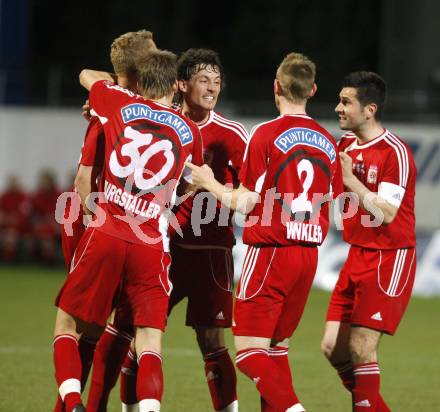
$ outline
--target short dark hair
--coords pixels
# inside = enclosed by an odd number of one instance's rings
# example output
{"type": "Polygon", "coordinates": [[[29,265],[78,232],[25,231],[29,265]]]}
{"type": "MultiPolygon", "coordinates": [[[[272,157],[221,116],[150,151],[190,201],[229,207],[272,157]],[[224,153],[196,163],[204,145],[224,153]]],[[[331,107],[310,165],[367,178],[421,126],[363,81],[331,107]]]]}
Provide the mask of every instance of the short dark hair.
{"type": "Polygon", "coordinates": [[[178,79],[187,81],[191,79],[191,77],[208,66],[217,67],[219,72],[223,88],[225,81],[224,70],[218,53],[214,50],[201,48],[195,49],[196,48],[191,48],[181,54],[178,60],[178,79]]]}
{"type": "Polygon", "coordinates": [[[376,73],[367,71],[356,71],[358,72],[353,72],[344,77],[342,84],[342,87],[351,87],[356,89],[358,99],[362,106],[365,106],[374,102],[377,106],[376,118],[381,120],[386,102],[387,92],[386,83],[382,77],[376,73]]]}

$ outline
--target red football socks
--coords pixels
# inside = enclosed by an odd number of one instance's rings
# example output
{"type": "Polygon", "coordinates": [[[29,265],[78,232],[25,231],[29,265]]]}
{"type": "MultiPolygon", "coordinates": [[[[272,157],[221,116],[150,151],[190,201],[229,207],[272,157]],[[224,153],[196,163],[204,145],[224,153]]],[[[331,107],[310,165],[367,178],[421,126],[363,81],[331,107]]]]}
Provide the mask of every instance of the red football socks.
{"type": "Polygon", "coordinates": [[[53,345],[54,349],[54,358],[55,376],[59,389],[59,393],[64,403],[65,411],[69,412],[78,404],[82,403],[80,394],[81,392],[81,362],[78,347],[78,342],[75,336],[67,334],[55,336],[53,345]]]}
{"type": "Polygon", "coordinates": [[[380,371],[377,362],[368,363],[357,365],[353,368],[354,382],[354,386],[352,391],[353,407],[353,412],[364,412],[367,410],[376,411],[378,396],[379,398],[380,378],[380,371]]]}
{"type": "Polygon", "coordinates": [[[79,340],[78,348],[81,361],[82,370],[81,379],[81,386],[82,390],[85,388],[88,378],[92,363],[97,342],[96,340],[92,339],[82,336],[79,340]]]}
{"type": "Polygon", "coordinates": [[[138,403],[136,392],[136,383],[137,379],[138,367],[136,356],[131,350],[129,350],[123,364],[121,369],[120,380],[120,398],[122,403],[126,405],[132,405],[138,403]]]}
{"type": "Polygon", "coordinates": [[[347,390],[351,392],[353,388],[354,384],[353,366],[351,361],[346,361],[348,362],[344,362],[337,364],[332,364],[332,365],[336,370],[340,378],[342,383],[347,390]]]}
{"type": "Polygon", "coordinates": [[[138,358],[138,374],[136,391],[139,402],[139,412],[158,412],[160,409],[160,404],[163,392],[163,383],[162,360],[160,354],[152,351],[143,351],[138,358]]]}
{"type": "MultiPolygon", "coordinates": [[[[83,391],[86,385],[91,366],[96,345],[96,341],[85,337],[81,337],[78,344],[78,349],[80,357],[82,373],[81,374],[81,391],[83,391]]],[[[57,402],[53,412],[65,412],[64,405],[60,396],[58,394],[57,402]]]]}
{"type": "MultiPolygon", "coordinates": [[[[270,348],[268,352],[269,356],[279,368],[282,374],[284,379],[287,380],[293,387],[293,383],[291,371],[288,358],[288,347],[276,346],[270,348]]],[[[273,408],[267,403],[263,397],[261,397],[261,412],[277,412],[277,410],[273,408]]]]}
{"type": "Polygon", "coordinates": [[[290,382],[285,376],[285,374],[270,357],[267,350],[260,348],[251,348],[237,352],[236,361],[236,365],[243,373],[254,381],[258,390],[263,398],[270,406],[276,410],[285,411],[293,407],[298,411],[304,410],[300,404],[298,399],[290,382]]]}
{"type": "Polygon", "coordinates": [[[116,383],[120,373],[122,364],[130,346],[131,336],[123,332],[118,331],[111,325],[108,324],[96,347],[93,362],[93,370],[86,408],[88,412],[97,412],[106,411],[109,396],[110,392],[116,383]]]}
{"type": "MultiPolygon", "coordinates": [[[[340,378],[344,386],[351,392],[352,392],[355,382],[353,370],[353,366],[351,362],[352,361],[348,361],[343,363],[337,364],[333,364],[333,366],[337,371],[340,378]]],[[[389,408],[383,399],[379,392],[376,401],[377,404],[376,408],[376,412],[390,412],[389,408]]],[[[372,365],[377,365],[377,363],[373,363],[372,365]]],[[[358,365],[358,368],[362,366],[363,365],[358,365]]],[[[360,368],[360,372],[364,371],[360,368]]],[[[369,363],[365,365],[370,365],[369,363]]],[[[375,375],[375,373],[372,374],[375,375]]]]}
{"type": "Polygon", "coordinates": [[[215,351],[204,356],[205,368],[205,372],[213,406],[216,411],[223,410],[237,400],[236,386],[237,382],[236,374],[234,366],[228,352],[227,348],[221,347],[215,351]]]}

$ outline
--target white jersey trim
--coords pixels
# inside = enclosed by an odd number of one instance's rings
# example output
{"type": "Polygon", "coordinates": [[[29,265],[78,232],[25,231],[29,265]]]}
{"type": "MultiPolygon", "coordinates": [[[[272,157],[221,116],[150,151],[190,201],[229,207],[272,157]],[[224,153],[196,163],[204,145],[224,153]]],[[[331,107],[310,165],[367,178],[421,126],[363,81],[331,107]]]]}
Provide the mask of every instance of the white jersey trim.
{"type": "Polygon", "coordinates": [[[409,171],[409,165],[407,149],[403,144],[396,136],[389,132],[385,138],[385,139],[389,145],[393,147],[396,153],[398,161],[399,167],[399,186],[406,187],[408,179],[409,171]]]}
{"type": "Polygon", "coordinates": [[[371,141],[367,143],[363,144],[358,144],[358,139],[355,133],[351,132],[346,133],[341,137],[349,138],[354,137],[355,139],[343,152],[348,152],[356,149],[361,150],[370,147],[383,140],[391,147],[393,148],[396,154],[398,162],[399,168],[399,186],[405,188],[408,182],[409,170],[408,150],[402,142],[393,134],[388,130],[388,129],[384,129],[384,133],[371,141]]]}
{"type": "Polygon", "coordinates": [[[262,126],[276,121],[280,119],[281,117],[282,116],[278,116],[277,118],[269,120],[270,121],[263,122],[256,125],[252,128],[249,139],[247,143],[246,149],[243,158],[243,162],[244,162],[247,156],[248,150],[249,147],[252,139],[255,134],[256,131],[262,126]]]}
{"type": "Polygon", "coordinates": [[[222,127],[232,131],[245,143],[249,142],[248,141],[247,137],[240,131],[232,126],[228,125],[225,124],[214,119],[213,122],[213,123],[218,125],[222,127]]]}
{"type": "Polygon", "coordinates": [[[208,119],[203,123],[201,124],[197,124],[197,125],[199,129],[200,130],[207,126],[208,125],[213,121],[214,115],[214,111],[211,110],[209,113],[208,119]]]}
{"type": "Polygon", "coordinates": [[[267,170],[265,170],[263,174],[258,178],[255,184],[254,192],[258,193],[259,195],[261,192],[262,188],[264,184],[265,179],[267,172],[267,170]]]}
{"type": "Polygon", "coordinates": [[[383,133],[375,138],[368,142],[363,144],[358,142],[358,138],[356,134],[353,135],[356,137],[354,144],[350,145],[351,149],[351,150],[356,149],[362,149],[370,147],[374,145],[383,140],[386,136],[389,130],[385,129],[384,129],[383,133]]]}
{"type": "Polygon", "coordinates": [[[390,281],[387,290],[385,290],[381,283],[380,276],[380,268],[382,260],[382,251],[378,251],[380,252],[378,267],[378,279],[377,279],[379,287],[383,293],[391,297],[397,297],[401,295],[405,289],[408,282],[410,278],[411,269],[413,264],[416,253],[415,248],[412,248],[413,254],[408,270],[404,273],[408,274],[406,278],[405,283],[402,287],[399,294],[397,289],[401,278],[407,257],[407,253],[412,249],[397,249],[392,273],[390,281]]]}
{"type": "Polygon", "coordinates": [[[104,117],[105,116],[101,116],[92,108],[91,107],[90,114],[92,116],[98,117],[102,125],[103,125],[108,122],[108,118],[104,117]]]}
{"type": "Polygon", "coordinates": [[[214,112],[213,118],[213,122],[221,126],[233,131],[246,143],[247,143],[249,139],[249,135],[247,131],[244,126],[240,123],[238,122],[232,121],[221,116],[217,113],[214,112]]]}
{"type": "Polygon", "coordinates": [[[284,114],[286,115],[282,115],[282,117],[286,116],[293,117],[297,117],[305,119],[309,119],[312,120],[312,118],[306,114],[284,114]]]}

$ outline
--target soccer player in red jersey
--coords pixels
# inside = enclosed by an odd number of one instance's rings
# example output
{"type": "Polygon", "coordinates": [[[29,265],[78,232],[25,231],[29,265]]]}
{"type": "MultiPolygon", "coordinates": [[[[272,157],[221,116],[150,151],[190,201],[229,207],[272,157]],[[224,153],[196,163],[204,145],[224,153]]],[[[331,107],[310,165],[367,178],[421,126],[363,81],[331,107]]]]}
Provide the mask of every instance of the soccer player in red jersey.
{"type": "Polygon", "coordinates": [[[328,231],[329,219],[328,203],[332,194],[337,195],[342,192],[342,176],[338,153],[334,139],[326,130],[306,114],[306,103],[316,92],[315,75],[315,64],[302,54],[289,53],[278,68],[274,85],[275,103],[281,115],[275,119],[261,124],[254,128],[246,150],[244,161],[239,177],[241,183],[238,189],[232,190],[215,180],[211,169],[207,166],[200,167],[190,166],[193,171],[193,182],[213,193],[223,203],[247,215],[247,221],[243,236],[244,243],[249,244],[236,294],[233,331],[237,351],[236,364],[241,371],[255,382],[262,398],[261,411],[285,411],[296,412],[305,411],[294,390],[288,356],[288,341],[299,323],[313,280],[317,264],[317,248],[323,241],[328,231]]]}
{"type": "MultiPolygon", "coordinates": [[[[116,76],[118,85],[132,91],[137,92],[136,60],[146,57],[151,50],[157,50],[152,33],[145,30],[138,31],[125,33],[114,40],[111,46],[110,55],[111,62],[116,76]]],[[[92,113],[89,117],[89,124],[84,139],[75,180],[75,189],[82,192],[80,198],[85,199],[92,192],[97,192],[96,179],[102,169],[104,153],[104,139],[102,126],[97,116],[92,113]]],[[[63,252],[67,268],[70,269],[70,263],[79,240],[85,229],[82,212],[77,219],[72,222],[73,234],[67,233],[64,225],[62,233],[63,252]]],[[[90,210],[80,208],[83,213],[90,214],[90,210]]],[[[66,207],[66,219],[69,215],[69,211],[66,207]]]]}
{"type": "MultiPolygon", "coordinates": [[[[132,338],[126,331],[119,330],[116,325],[108,324],[97,346],[96,342],[101,333],[101,328],[87,331],[88,337],[85,333],[78,342],[82,365],[81,388],[85,387],[92,362],[94,366],[88,398],[87,409],[91,412],[106,408],[108,397],[117,380],[122,360],[126,354],[132,338]]],[[[75,196],[69,199],[66,206],[65,215],[66,222],[62,227],[62,244],[65,263],[69,272],[76,247],[85,230],[83,219],[83,212],[91,218],[90,211],[85,207],[80,206],[77,214],[78,206],[75,202],[79,203],[91,193],[97,193],[97,178],[102,170],[104,159],[104,135],[103,126],[96,115],[90,115],[90,107],[86,103],[87,115],[89,123],[81,151],[77,174],[75,180],[75,196]],[[71,215],[77,218],[72,219],[71,215]]],[[[143,59],[152,51],[157,50],[152,32],[144,30],[125,33],[114,40],[110,49],[110,57],[117,80],[118,86],[137,92],[137,79],[136,64],[139,59],[143,59]]],[[[63,412],[63,403],[59,396],[54,412],[63,412]]]]}
{"type": "Polygon", "coordinates": [[[18,251],[30,237],[29,222],[31,206],[30,196],[23,191],[18,176],[11,175],[7,179],[6,186],[4,192],[0,194],[0,260],[7,263],[14,262],[17,258],[18,251]]]}
{"type": "Polygon", "coordinates": [[[338,373],[344,385],[352,394],[354,411],[390,411],[379,393],[380,375],[377,354],[380,339],[383,334],[394,335],[406,309],[412,290],[416,267],[414,200],[417,170],[412,154],[406,143],[382,126],[381,120],[386,96],[386,86],[384,80],[374,72],[353,72],[344,78],[336,111],[341,129],[348,130],[339,143],[345,189],[354,194],[360,204],[357,212],[351,200],[346,202],[344,213],[346,217],[343,221],[343,239],[351,245],[347,259],[341,271],[330,301],[322,346],[323,352],[338,373]]]}
{"type": "MultiPolygon", "coordinates": [[[[219,203],[210,193],[206,192],[197,194],[196,199],[190,198],[178,207],[176,215],[183,232],[182,237],[175,232],[172,238],[170,278],[174,286],[170,299],[170,310],[184,298],[188,298],[186,324],[195,330],[198,344],[205,362],[205,373],[215,411],[238,411],[238,404],[236,390],[236,372],[225,344],[224,329],[232,326],[232,293],[234,277],[232,254],[232,248],[235,243],[230,211],[219,203]],[[192,265],[195,260],[198,264],[192,265]]],[[[217,180],[232,187],[238,187],[238,176],[248,138],[247,130],[239,123],[225,118],[214,110],[224,82],[224,72],[219,56],[215,51],[207,49],[189,49],[180,56],[178,63],[179,92],[182,98],[181,112],[198,125],[202,136],[205,163],[211,167],[217,180]]]]}
{"type": "Polygon", "coordinates": [[[31,216],[32,224],[36,246],[37,257],[40,262],[46,264],[51,264],[55,263],[55,255],[56,245],[60,237],[60,228],[54,217],[57,202],[60,192],[57,186],[54,173],[50,170],[42,170],[39,175],[37,188],[35,192],[31,197],[31,216]]]}
{"type": "Polygon", "coordinates": [[[58,310],[55,328],[54,349],[55,374],[61,396],[67,411],[84,411],[80,394],[81,365],[76,341],[89,324],[104,325],[111,311],[115,294],[122,280],[124,293],[130,306],[133,323],[136,327],[136,350],[139,366],[137,385],[140,412],[159,411],[163,388],[161,360],[161,337],[165,326],[169,295],[173,286],[168,278],[169,259],[167,229],[177,184],[183,172],[184,163],[189,159],[202,162],[201,138],[197,127],[178,113],[169,108],[175,90],[177,69],[175,56],[169,52],[152,52],[139,66],[138,71],[140,96],[114,84],[107,73],[84,70],[80,76],[81,84],[90,91],[90,104],[104,126],[105,138],[105,161],[99,187],[102,192],[93,222],[87,229],[80,241],[72,261],[72,269],[57,299],[58,310]]]}

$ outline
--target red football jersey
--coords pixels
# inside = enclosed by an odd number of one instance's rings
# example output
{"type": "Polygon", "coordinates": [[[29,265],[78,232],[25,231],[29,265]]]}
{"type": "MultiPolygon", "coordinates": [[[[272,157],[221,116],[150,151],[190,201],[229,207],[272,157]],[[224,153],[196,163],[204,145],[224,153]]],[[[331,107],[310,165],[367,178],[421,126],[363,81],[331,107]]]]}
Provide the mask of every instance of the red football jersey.
{"type": "Polygon", "coordinates": [[[176,186],[183,173],[185,161],[191,161],[198,165],[202,164],[202,145],[200,133],[196,125],[171,108],[146,99],[110,82],[100,81],[94,84],[90,92],[90,104],[100,119],[105,133],[105,161],[99,187],[103,194],[99,201],[100,208],[104,210],[105,216],[95,215],[95,224],[98,229],[116,237],[139,244],[147,244],[157,249],[168,250],[167,230],[173,204],[176,196],[176,186]]]}
{"type": "MultiPolygon", "coordinates": [[[[211,110],[208,120],[203,124],[199,126],[203,142],[204,162],[212,168],[215,178],[222,184],[238,185],[238,174],[241,167],[248,138],[248,133],[242,124],[230,120],[211,110]]],[[[181,244],[206,247],[216,246],[231,248],[235,242],[231,219],[232,213],[227,213],[226,217],[221,215],[221,203],[216,201],[215,197],[207,192],[203,192],[202,196],[199,192],[197,196],[211,197],[210,202],[215,205],[215,210],[207,205],[208,199],[204,198],[200,205],[197,197],[195,201],[196,207],[193,212],[194,198],[188,199],[178,207],[175,213],[182,230],[183,237],[173,233],[172,241],[181,244]]]]}
{"type": "Polygon", "coordinates": [[[29,195],[19,189],[17,190],[9,190],[1,194],[0,195],[0,229],[9,228],[13,228],[24,233],[29,230],[29,219],[31,208],[31,199],[29,195]]]}
{"type": "MultiPolygon", "coordinates": [[[[102,168],[104,161],[104,147],[105,139],[103,127],[99,119],[96,115],[92,114],[84,139],[79,160],[79,164],[85,166],[102,168]]],[[[82,205],[80,205],[80,209],[76,219],[71,223],[79,227],[83,227],[83,214],[82,205]]],[[[70,200],[66,203],[65,212],[65,218],[69,217],[70,211],[71,203],[70,200]]],[[[77,190],[73,187],[68,191],[75,191],[77,190]]]]}
{"type": "Polygon", "coordinates": [[[254,245],[288,246],[297,244],[310,245],[318,245],[322,243],[327,233],[329,224],[329,200],[343,191],[341,168],[336,143],[333,136],[311,118],[305,115],[283,115],[271,121],[258,125],[253,131],[245,155],[244,163],[240,175],[240,181],[247,189],[261,194],[261,200],[247,217],[247,225],[244,230],[243,239],[244,243],[254,245]]]}
{"type": "MultiPolygon", "coordinates": [[[[85,166],[91,166],[102,167],[104,163],[104,144],[105,140],[103,127],[98,117],[92,115],[84,138],[83,145],[81,149],[81,154],[80,158],[79,163],[85,166]]],[[[93,109],[92,112],[93,115],[93,109]]]]}
{"type": "MultiPolygon", "coordinates": [[[[394,249],[412,247],[416,245],[414,207],[416,176],[417,172],[414,158],[407,144],[386,129],[383,134],[364,144],[359,143],[354,133],[346,133],[339,142],[339,150],[347,153],[353,159],[353,172],[360,181],[372,192],[376,192],[387,201],[399,208],[396,216],[392,223],[371,226],[369,222],[373,219],[360,205],[356,214],[343,220],[343,239],[350,244],[373,249],[394,249]]],[[[345,201],[344,212],[348,212],[349,201],[345,201]]]]}

